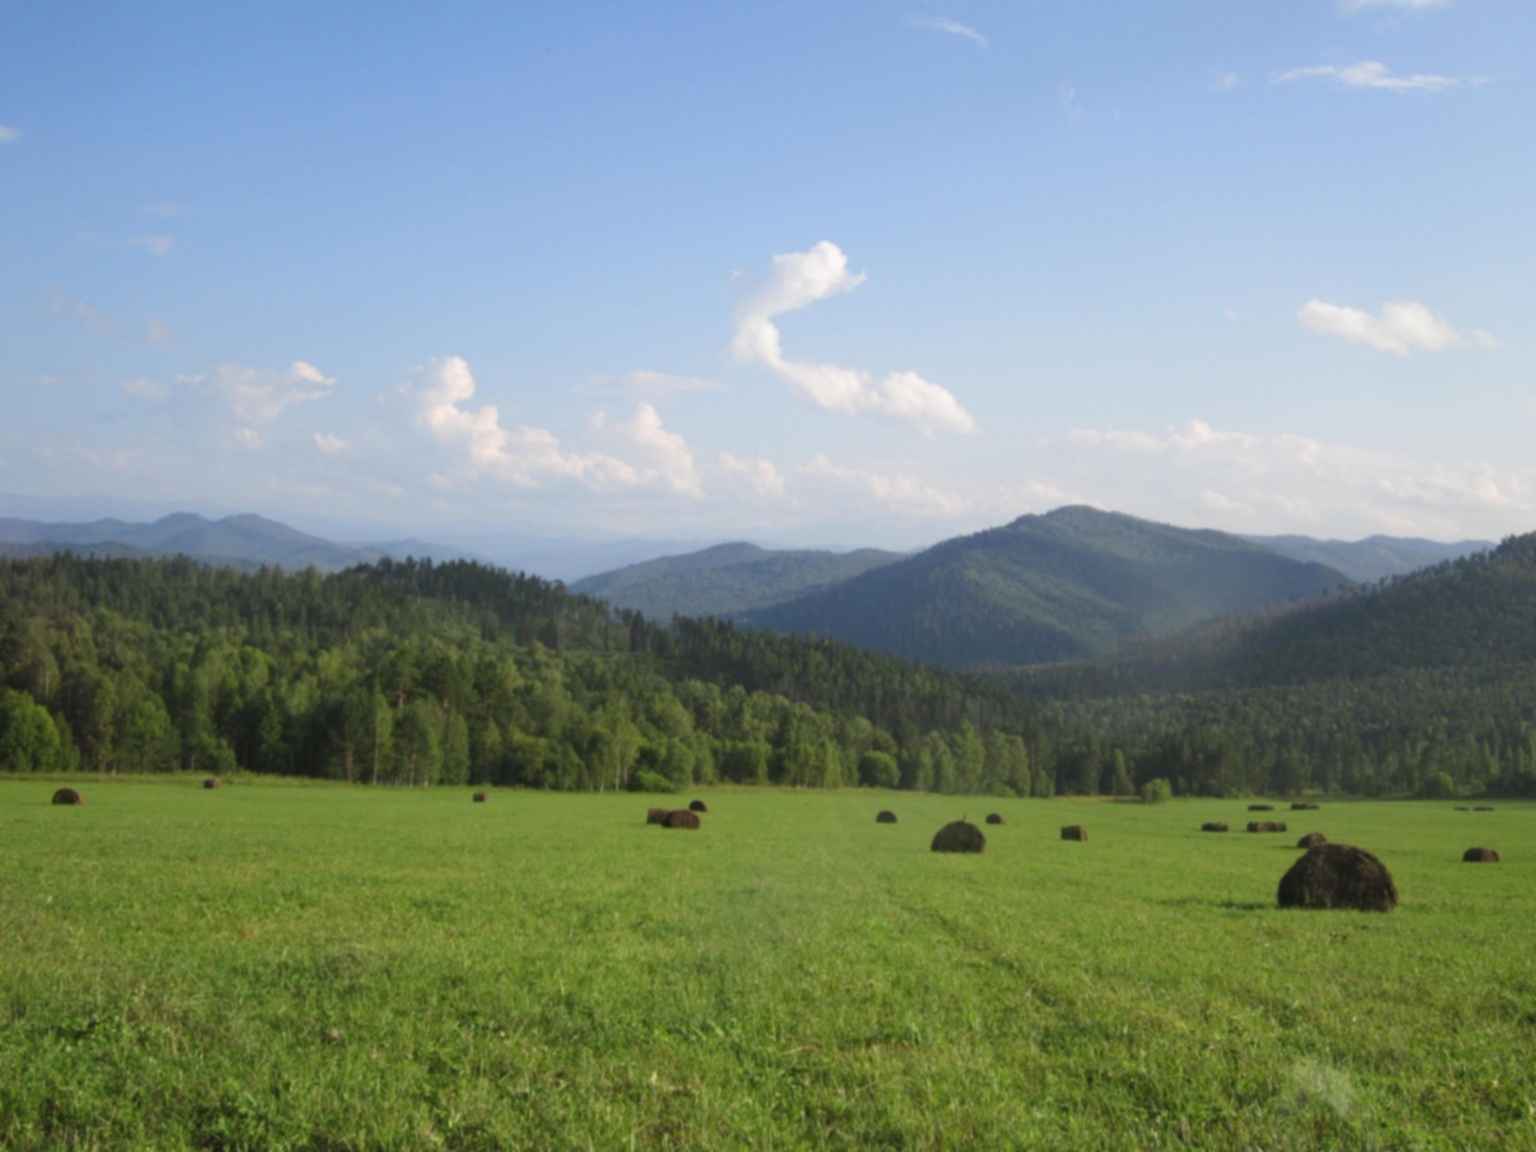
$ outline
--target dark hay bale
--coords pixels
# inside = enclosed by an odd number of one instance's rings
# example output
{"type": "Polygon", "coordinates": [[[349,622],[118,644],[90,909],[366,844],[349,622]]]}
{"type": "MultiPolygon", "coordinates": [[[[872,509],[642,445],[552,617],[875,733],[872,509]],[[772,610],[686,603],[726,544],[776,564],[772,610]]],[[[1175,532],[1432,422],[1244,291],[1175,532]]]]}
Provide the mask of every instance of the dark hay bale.
{"type": "Polygon", "coordinates": [[[474,803],[485,803],[488,799],[488,794],[483,791],[476,791],[471,798],[474,803]]]}
{"type": "Polygon", "coordinates": [[[888,810],[881,810],[876,817],[876,823],[883,824],[893,824],[897,823],[897,818],[895,814],[888,810]]]}
{"type": "Polygon", "coordinates": [[[1287,827],[1284,822],[1272,821],[1257,821],[1248,823],[1247,828],[1248,833],[1283,833],[1287,831],[1287,827]]]}
{"type": "Polygon", "coordinates": [[[1207,822],[1202,824],[1201,829],[1202,832],[1216,833],[1224,833],[1229,831],[1228,824],[1221,822],[1207,822]]]}
{"type": "Polygon", "coordinates": [[[690,810],[677,810],[667,813],[663,826],[670,829],[689,829],[696,830],[701,827],[701,822],[697,814],[690,810]]]}
{"type": "Polygon", "coordinates": [[[701,800],[695,799],[689,803],[689,810],[695,813],[707,813],[708,809],[706,803],[701,800]]]}
{"type": "Polygon", "coordinates": [[[1454,811],[1461,812],[1469,812],[1472,810],[1466,806],[1457,806],[1454,811]]]}
{"type": "Polygon", "coordinates": [[[664,825],[671,810],[660,808],[651,808],[647,810],[646,825],[664,825]]]}
{"type": "Polygon", "coordinates": [[[1495,863],[1500,862],[1500,855],[1496,850],[1485,848],[1470,848],[1463,855],[1463,862],[1490,862],[1495,863]]]}
{"type": "Polygon", "coordinates": [[[65,787],[59,789],[53,794],[51,804],[61,806],[83,806],[85,802],[82,794],[72,788],[65,787]]]}
{"type": "Polygon", "coordinates": [[[1295,802],[1290,805],[1291,811],[1315,811],[1320,810],[1320,805],[1310,802],[1295,802]]]}
{"type": "Polygon", "coordinates": [[[1254,812],[1267,812],[1274,811],[1274,805],[1270,804],[1249,804],[1248,810],[1254,812]]]}
{"type": "Polygon", "coordinates": [[[1060,838],[1065,841],[1086,842],[1087,838],[1086,827],[1078,825],[1061,827],[1060,834],[1060,838]]]}
{"type": "Polygon", "coordinates": [[[961,819],[946,825],[934,836],[930,849],[935,852],[958,853],[982,853],[985,847],[985,837],[980,828],[961,819]]]}
{"type": "Polygon", "coordinates": [[[1004,817],[998,813],[989,813],[984,821],[989,825],[1001,825],[1005,823],[1004,817]]]}
{"type": "Polygon", "coordinates": [[[222,781],[217,778],[210,777],[203,780],[201,785],[204,790],[213,790],[222,787],[222,781]]]}
{"type": "Polygon", "coordinates": [[[1300,838],[1297,844],[1298,848],[1310,850],[1310,849],[1322,846],[1328,843],[1326,836],[1321,833],[1316,832],[1307,834],[1300,838]]]}
{"type": "Polygon", "coordinates": [[[1350,845],[1327,844],[1310,850],[1287,871],[1280,881],[1277,898],[1280,907],[1354,909],[1386,912],[1398,904],[1398,892],[1390,874],[1380,860],[1370,853],[1350,845]]]}

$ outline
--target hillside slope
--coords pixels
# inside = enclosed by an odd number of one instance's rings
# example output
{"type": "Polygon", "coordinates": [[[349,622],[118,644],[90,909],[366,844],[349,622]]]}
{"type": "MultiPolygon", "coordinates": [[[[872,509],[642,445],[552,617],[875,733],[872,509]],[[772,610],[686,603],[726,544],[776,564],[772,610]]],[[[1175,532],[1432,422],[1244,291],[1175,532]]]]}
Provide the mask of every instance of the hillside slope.
{"type": "Polygon", "coordinates": [[[1252,542],[1295,560],[1321,564],[1336,569],[1358,583],[1373,583],[1383,579],[1402,576],[1449,561],[1492,549],[1493,542],[1472,540],[1447,543],[1425,539],[1373,536],[1355,541],[1317,539],[1304,536],[1246,536],[1252,542]]]}
{"type": "Polygon", "coordinates": [[[617,607],[637,611],[651,619],[666,621],[675,615],[732,617],[785,602],[819,588],[830,586],[902,559],[901,554],[872,549],[843,553],[823,551],[772,551],[747,543],[728,543],[685,555],[665,557],[579,580],[572,585],[573,591],[608,601],[617,607]]]}
{"type": "Polygon", "coordinates": [[[1131,637],[1171,633],[1204,620],[1322,596],[1350,583],[1341,573],[1321,565],[1292,560],[1231,535],[1177,528],[1084,507],[1067,507],[1042,516],[1025,516],[1003,527],[947,541],[917,555],[793,601],[747,615],[749,624],[782,632],[812,633],[926,662],[961,667],[1079,660],[1112,653],[1131,637]]]}

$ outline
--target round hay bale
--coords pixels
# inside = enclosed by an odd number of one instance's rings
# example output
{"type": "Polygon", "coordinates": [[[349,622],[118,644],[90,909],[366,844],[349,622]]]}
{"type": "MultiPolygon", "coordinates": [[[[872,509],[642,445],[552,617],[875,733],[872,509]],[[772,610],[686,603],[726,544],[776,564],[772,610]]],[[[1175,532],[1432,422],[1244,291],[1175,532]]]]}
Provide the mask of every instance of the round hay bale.
{"type": "Polygon", "coordinates": [[[1500,862],[1500,855],[1496,850],[1485,848],[1470,848],[1463,855],[1463,862],[1481,863],[1488,862],[1495,863],[1500,862]]]}
{"type": "Polygon", "coordinates": [[[53,793],[51,803],[58,806],[83,806],[85,802],[83,795],[73,788],[63,787],[53,793]]]}
{"type": "Polygon", "coordinates": [[[222,787],[222,782],[219,778],[210,777],[203,780],[201,785],[204,790],[213,790],[222,787]]]}
{"type": "Polygon", "coordinates": [[[1461,812],[1469,812],[1472,810],[1466,806],[1456,806],[1454,811],[1461,812]]]}
{"type": "Polygon", "coordinates": [[[1086,842],[1087,838],[1086,828],[1080,825],[1064,826],[1060,831],[1060,838],[1064,841],[1086,842]]]}
{"type": "Polygon", "coordinates": [[[1211,833],[1224,833],[1229,831],[1229,827],[1227,823],[1219,822],[1207,822],[1202,824],[1201,831],[1211,833]]]}
{"type": "Polygon", "coordinates": [[[1394,881],[1383,863],[1369,852],[1356,847],[1338,844],[1327,844],[1310,850],[1287,871],[1280,881],[1277,897],[1279,907],[1342,909],[1354,909],[1385,912],[1395,907],[1399,899],[1394,881]]]}
{"type": "Polygon", "coordinates": [[[669,814],[670,810],[662,808],[651,808],[647,810],[646,825],[664,825],[669,814]]]}
{"type": "Polygon", "coordinates": [[[1252,812],[1267,812],[1274,811],[1274,805],[1270,804],[1250,804],[1247,809],[1252,812]]]}
{"type": "Polygon", "coordinates": [[[1297,801],[1299,802],[1293,802],[1290,806],[1291,810],[1296,811],[1315,811],[1320,810],[1320,805],[1310,802],[1297,801]]]}
{"type": "Polygon", "coordinates": [[[1284,822],[1274,821],[1257,821],[1248,823],[1247,828],[1248,833],[1283,833],[1287,831],[1287,827],[1284,822]]]}
{"type": "Polygon", "coordinates": [[[893,824],[897,823],[897,818],[895,814],[888,810],[881,810],[876,817],[876,823],[883,824],[893,824]]]}
{"type": "Polygon", "coordinates": [[[1301,837],[1297,844],[1298,848],[1310,850],[1310,849],[1322,846],[1328,843],[1325,833],[1313,832],[1305,835],[1301,837]]]}
{"type": "Polygon", "coordinates": [[[698,813],[708,813],[708,808],[705,802],[698,799],[691,801],[688,807],[691,812],[698,813]]]}
{"type": "Polygon", "coordinates": [[[488,799],[488,794],[484,791],[476,791],[472,797],[472,803],[485,803],[488,799]]]}
{"type": "Polygon", "coordinates": [[[980,828],[963,820],[944,825],[932,840],[931,847],[932,852],[961,853],[982,853],[985,847],[985,837],[980,828]]]}
{"type": "Polygon", "coordinates": [[[701,827],[701,822],[697,814],[690,810],[677,810],[667,813],[663,826],[670,829],[687,829],[696,830],[701,827]]]}
{"type": "Polygon", "coordinates": [[[987,825],[1001,825],[1005,823],[1004,817],[999,813],[991,813],[986,816],[985,821],[987,825]]]}

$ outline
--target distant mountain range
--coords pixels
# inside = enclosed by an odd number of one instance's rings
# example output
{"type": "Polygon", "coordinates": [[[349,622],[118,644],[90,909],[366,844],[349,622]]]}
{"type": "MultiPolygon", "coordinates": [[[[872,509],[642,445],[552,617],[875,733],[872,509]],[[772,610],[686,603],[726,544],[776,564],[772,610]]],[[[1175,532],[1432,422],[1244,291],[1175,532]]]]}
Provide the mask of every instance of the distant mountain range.
{"type": "Polygon", "coordinates": [[[450,559],[460,554],[415,539],[372,545],[341,545],[259,516],[241,515],[214,520],[183,512],[144,524],[108,519],[82,523],[56,523],[0,518],[0,555],[33,556],[69,550],[84,555],[129,557],[181,555],[204,562],[243,568],[267,566],[337,570],[390,557],[450,559]]]}
{"type": "Polygon", "coordinates": [[[1423,539],[1374,536],[1357,541],[1319,540],[1303,536],[1287,535],[1274,537],[1248,536],[1251,541],[1293,559],[1330,566],[1359,583],[1373,583],[1382,579],[1407,575],[1419,570],[1476,553],[1492,550],[1494,543],[1486,541],[1465,541],[1446,543],[1423,539]]]}
{"type": "Polygon", "coordinates": [[[771,607],[858,576],[902,559],[902,554],[872,549],[843,553],[824,551],[772,551],[747,543],[727,543],[684,555],[664,557],[577,581],[571,590],[605,600],[617,607],[637,611],[654,620],[665,621],[676,615],[737,617],[754,610],[771,607]]]}

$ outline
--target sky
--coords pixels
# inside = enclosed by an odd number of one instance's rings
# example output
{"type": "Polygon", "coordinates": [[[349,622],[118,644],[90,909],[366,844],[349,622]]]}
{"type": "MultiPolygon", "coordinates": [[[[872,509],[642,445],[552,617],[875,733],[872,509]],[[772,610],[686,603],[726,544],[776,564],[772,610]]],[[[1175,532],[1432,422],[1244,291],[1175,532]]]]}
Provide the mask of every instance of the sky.
{"type": "Polygon", "coordinates": [[[51,517],[256,512],[345,538],[753,540],[780,545],[913,547],[1072,502],[1235,532],[1493,538],[1536,529],[1536,357],[1528,318],[1536,276],[1536,7],[1527,0],[1022,0],[989,3],[537,4],[169,4],[11,3],[0,21],[0,513],[51,517]]]}

